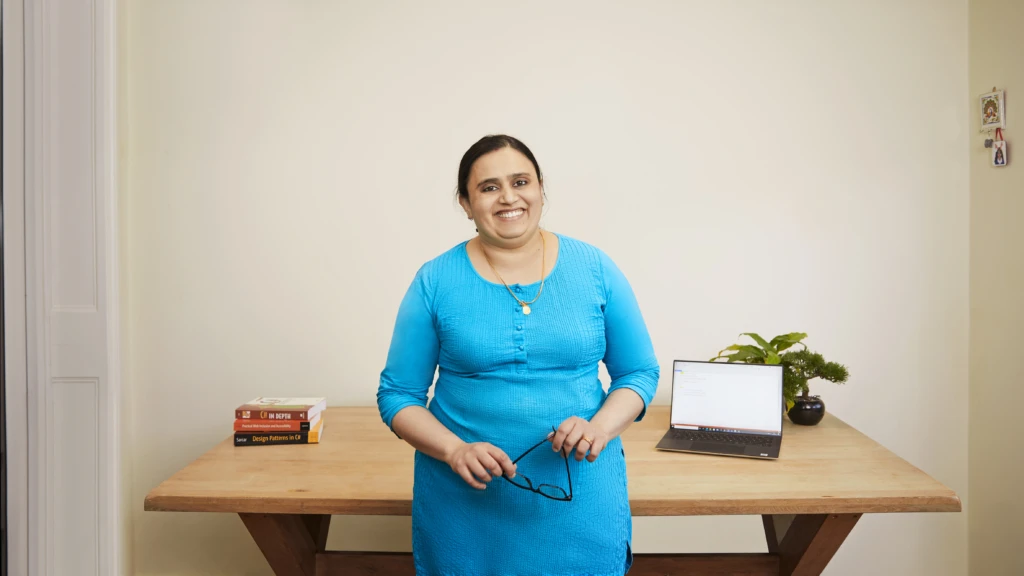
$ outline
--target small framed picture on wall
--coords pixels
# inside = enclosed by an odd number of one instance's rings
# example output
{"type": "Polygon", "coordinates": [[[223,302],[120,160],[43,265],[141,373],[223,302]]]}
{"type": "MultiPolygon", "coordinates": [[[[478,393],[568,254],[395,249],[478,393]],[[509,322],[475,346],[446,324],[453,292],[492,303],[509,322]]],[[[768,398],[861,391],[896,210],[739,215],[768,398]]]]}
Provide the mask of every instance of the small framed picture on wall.
{"type": "Polygon", "coordinates": [[[994,91],[980,96],[981,124],[982,130],[987,130],[999,128],[1005,128],[1005,106],[1004,91],[994,91]]]}
{"type": "Polygon", "coordinates": [[[1008,153],[1006,143],[1004,140],[998,140],[993,142],[992,147],[992,162],[993,166],[1000,167],[1005,166],[1008,161],[1008,153]]]}

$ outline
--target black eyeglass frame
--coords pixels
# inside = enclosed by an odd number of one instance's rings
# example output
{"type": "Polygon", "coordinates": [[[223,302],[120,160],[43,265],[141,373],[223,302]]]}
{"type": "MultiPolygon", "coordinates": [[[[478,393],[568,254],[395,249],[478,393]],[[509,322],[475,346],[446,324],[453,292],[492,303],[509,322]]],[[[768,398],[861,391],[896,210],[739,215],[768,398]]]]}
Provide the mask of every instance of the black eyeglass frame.
{"type": "MultiPolygon", "coordinates": [[[[573,498],[571,475],[569,467],[568,457],[564,452],[560,453],[565,461],[569,490],[568,494],[563,497],[557,497],[551,496],[540,491],[540,488],[546,486],[559,490],[562,494],[566,494],[565,490],[561,487],[549,484],[541,484],[534,488],[531,480],[526,476],[522,474],[517,474],[516,478],[523,478],[529,486],[523,486],[515,483],[504,474],[501,476],[507,481],[515,487],[530,491],[550,499],[557,501],[571,501],[573,498]]],[[[513,464],[517,463],[528,454],[549,440],[550,439],[546,438],[532,446],[514,460],[513,464]]],[[[557,430],[552,427],[553,434],[557,430]]]]}

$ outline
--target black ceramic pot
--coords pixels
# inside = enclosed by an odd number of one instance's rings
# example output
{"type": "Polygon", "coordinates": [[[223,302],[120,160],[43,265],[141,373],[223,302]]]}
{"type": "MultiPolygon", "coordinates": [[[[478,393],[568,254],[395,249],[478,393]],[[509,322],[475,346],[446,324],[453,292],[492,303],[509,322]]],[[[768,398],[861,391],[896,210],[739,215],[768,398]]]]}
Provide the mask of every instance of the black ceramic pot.
{"type": "Polygon", "coordinates": [[[794,424],[812,426],[818,424],[822,419],[825,413],[825,403],[817,396],[797,396],[793,407],[789,409],[788,416],[794,424]]]}

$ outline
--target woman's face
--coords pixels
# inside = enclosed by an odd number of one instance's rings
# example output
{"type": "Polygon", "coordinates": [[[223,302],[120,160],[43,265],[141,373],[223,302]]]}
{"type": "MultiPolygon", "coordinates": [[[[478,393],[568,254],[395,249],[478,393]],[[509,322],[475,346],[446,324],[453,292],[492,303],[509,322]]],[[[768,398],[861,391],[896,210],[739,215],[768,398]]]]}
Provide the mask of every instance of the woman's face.
{"type": "Polygon", "coordinates": [[[477,230],[484,239],[492,244],[508,247],[524,245],[538,229],[543,205],[543,190],[533,165],[527,157],[510,147],[505,147],[480,157],[473,165],[467,182],[468,201],[460,196],[460,203],[469,217],[475,221],[477,230]]]}

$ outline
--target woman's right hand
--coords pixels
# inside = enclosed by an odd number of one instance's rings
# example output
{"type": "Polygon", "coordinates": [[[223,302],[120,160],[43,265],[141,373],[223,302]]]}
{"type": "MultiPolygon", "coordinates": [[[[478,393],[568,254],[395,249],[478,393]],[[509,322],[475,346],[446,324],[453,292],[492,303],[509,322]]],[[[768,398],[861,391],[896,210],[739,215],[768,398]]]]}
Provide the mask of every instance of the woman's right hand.
{"type": "Polygon", "coordinates": [[[462,442],[446,457],[446,463],[471,486],[478,489],[486,489],[486,482],[490,482],[492,477],[499,477],[504,474],[511,478],[515,477],[516,467],[504,451],[489,443],[483,442],[468,443],[462,442]]]}

